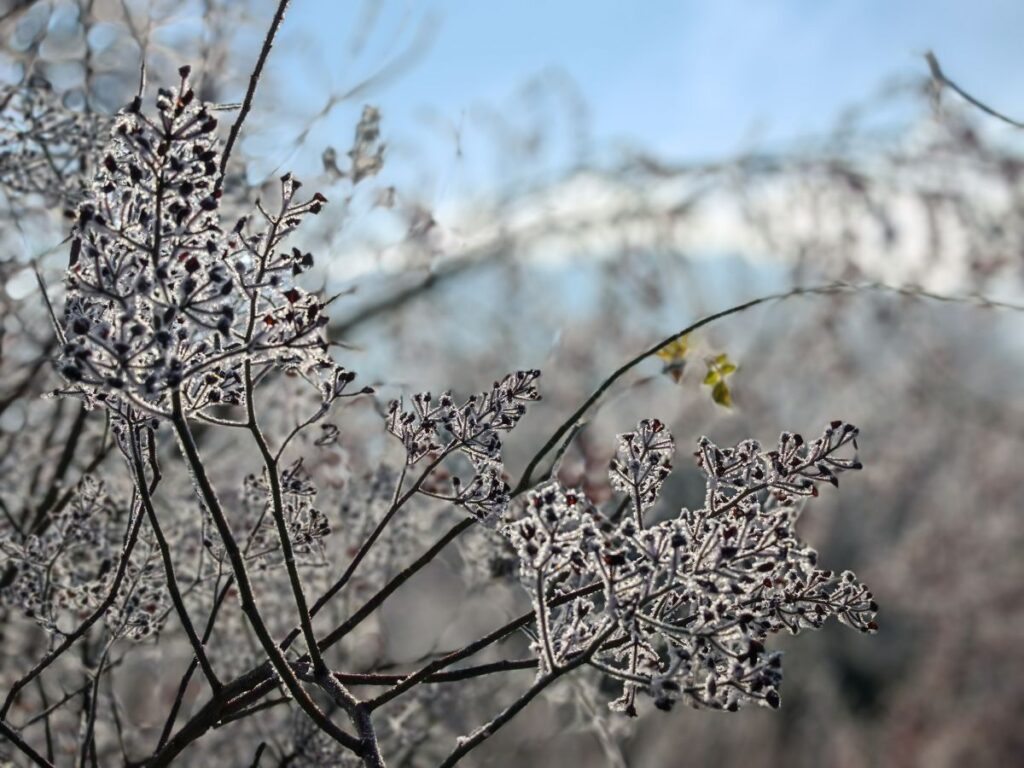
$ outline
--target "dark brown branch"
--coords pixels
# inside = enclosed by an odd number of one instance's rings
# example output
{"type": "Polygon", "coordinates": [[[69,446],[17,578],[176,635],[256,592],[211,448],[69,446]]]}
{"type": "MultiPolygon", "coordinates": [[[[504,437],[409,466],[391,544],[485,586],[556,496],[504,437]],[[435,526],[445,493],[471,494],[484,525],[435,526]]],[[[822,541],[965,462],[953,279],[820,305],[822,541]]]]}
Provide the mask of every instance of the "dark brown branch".
{"type": "MultiPolygon", "coordinates": [[[[534,658],[508,659],[471,666],[450,671],[430,674],[417,681],[428,684],[452,683],[502,672],[523,670],[537,668],[538,660],[534,658]]],[[[340,681],[353,685],[397,685],[409,679],[409,675],[393,674],[389,675],[369,673],[334,673],[340,681]]],[[[378,706],[378,698],[366,703],[371,707],[378,706]]]]}
{"type": "Polygon", "coordinates": [[[257,748],[252,762],[250,768],[258,768],[263,754],[266,749],[266,742],[261,742],[257,748]]]}
{"type": "Polygon", "coordinates": [[[318,673],[322,673],[327,669],[321,656],[312,625],[310,613],[296,565],[293,548],[284,513],[284,506],[278,464],[259,426],[255,410],[255,401],[251,362],[247,359],[244,363],[244,382],[248,430],[256,443],[263,460],[271,493],[271,507],[286,570],[299,617],[301,630],[304,636],[309,654],[318,673]]]}
{"type": "MultiPolygon", "coordinates": [[[[530,611],[509,622],[485,636],[457,651],[452,652],[426,665],[416,672],[406,676],[393,688],[367,703],[370,708],[376,708],[386,703],[419,683],[433,681],[439,670],[472,656],[481,650],[531,623],[535,618],[535,613],[530,611]]],[[[554,607],[598,591],[603,587],[599,582],[567,593],[550,601],[549,606],[554,607]]]]}
{"type": "Polygon", "coordinates": [[[476,523],[472,518],[466,518],[455,525],[419,558],[398,574],[384,587],[368,600],[344,622],[329,633],[320,642],[321,649],[326,648],[338,642],[370,615],[393,593],[421,569],[434,560],[447,545],[476,523]]]}
{"type": "Polygon", "coordinates": [[[54,768],[53,764],[39,753],[20,737],[21,736],[2,719],[0,719],[0,734],[13,744],[35,764],[44,768],[54,768]]]}
{"type": "Polygon", "coordinates": [[[969,103],[983,112],[1018,129],[1024,129],[1024,123],[1011,118],[987,105],[963,89],[945,75],[935,55],[931,50],[924,54],[933,80],[939,87],[948,87],[969,103]]]}
{"type": "MultiPolygon", "coordinates": [[[[169,545],[164,535],[154,508],[145,474],[142,456],[138,443],[141,435],[133,425],[128,437],[131,447],[131,454],[128,458],[135,477],[136,487],[156,540],[164,568],[168,590],[176,612],[202,669],[213,691],[221,690],[222,684],[216,675],[206,654],[203,642],[198,636],[187,610],[175,574],[173,560],[169,545]]],[[[154,439],[151,433],[150,440],[154,439]]]]}
{"type": "MultiPolygon", "coordinates": [[[[272,671],[267,663],[253,669],[226,685],[220,695],[212,698],[196,713],[151,761],[153,767],[169,765],[174,758],[192,742],[199,738],[222,718],[249,706],[275,688],[277,684],[272,678],[272,671]]],[[[433,561],[439,552],[473,524],[473,520],[467,518],[454,526],[418,559],[392,579],[388,584],[342,624],[320,642],[321,651],[337,642],[372,613],[396,590],[423,567],[433,561]]]]}
{"type": "MultiPolygon", "coordinates": [[[[173,703],[167,718],[155,751],[156,754],[164,747],[170,735],[192,676],[198,665],[198,658],[193,656],[186,671],[183,675],[173,703]]],[[[230,588],[233,584],[233,577],[229,577],[227,582],[216,597],[210,612],[201,642],[205,645],[210,639],[218,613],[226,598],[230,588]]]]}
{"type": "Polygon", "coordinates": [[[440,768],[450,768],[456,764],[471,751],[493,735],[523,709],[546,688],[561,677],[586,663],[618,627],[614,624],[600,634],[586,650],[559,667],[538,678],[530,688],[518,699],[489,722],[458,742],[456,749],[440,764],[440,768]]]}
{"type": "Polygon", "coordinates": [[[84,404],[79,406],[79,410],[72,424],[57,462],[46,494],[33,515],[28,527],[31,532],[38,533],[41,529],[41,525],[47,514],[59,497],[65,475],[73,462],[78,445],[84,431],[89,412],[84,404]]]}
{"type": "Polygon", "coordinates": [[[50,720],[50,715],[53,711],[50,707],[47,693],[40,677],[36,681],[41,703],[44,708],[44,712],[42,716],[44,727],[44,734],[46,745],[46,757],[51,763],[54,759],[54,754],[53,735],[50,720]]]}
{"type": "Polygon", "coordinates": [[[326,716],[302,687],[277,644],[273,641],[256,604],[255,598],[242,555],[214,489],[211,483],[182,410],[180,393],[176,390],[172,395],[173,418],[172,422],[193,475],[199,493],[217,528],[226,553],[230,561],[239,592],[242,608],[255,632],[264,651],[283,682],[307,715],[323,730],[339,743],[357,754],[363,754],[363,745],[360,740],[343,731],[326,716]]]}
{"type": "Polygon", "coordinates": [[[55,337],[49,337],[46,343],[39,351],[38,356],[32,363],[25,375],[0,402],[0,416],[12,405],[26,395],[30,388],[38,382],[38,377],[41,370],[50,363],[50,354],[56,345],[55,337]]]}
{"type": "Polygon", "coordinates": [[[263,69],[272,47],[276,35],[283,21],[289,0],[280,0],[265,37],[254,68],[250,76],[249,84],[238,115],[230,130],[221,158],[219,172],[215,185],[215,194],[219,193],[222,189],[230,156],[242,126],[251,109],[252,103],[263,69]]]}
{"type": "MultiPolygon", "coordinates": [[[[317,599],[312,608],[311,615],[315,616],[327,602],[345,586],[354,574],[363,560],[396,513],[407,501],[413,497],[432,470],[438,466],[445,457],[443,453],[425,469],[411,488],[404,494],[393,502],[375,528],[363,543],[341,576],[334,582],[330,588],[317,599]]],[[[284,642],[283,647],[287,648],[295,638],[297,632],[293,629],[284,642]]],[[[396,489],[396,496],[399,491],[405,474],[404,469],[396,489]]]]}
{"type": "Polygon", "coordinates": [[[213,728],[220,728],[238,720],[282,704],[287,704],[291,702],[291,697],[279,697],[260,702],[252,706],[224,716],[216,724],[213,728]]]}

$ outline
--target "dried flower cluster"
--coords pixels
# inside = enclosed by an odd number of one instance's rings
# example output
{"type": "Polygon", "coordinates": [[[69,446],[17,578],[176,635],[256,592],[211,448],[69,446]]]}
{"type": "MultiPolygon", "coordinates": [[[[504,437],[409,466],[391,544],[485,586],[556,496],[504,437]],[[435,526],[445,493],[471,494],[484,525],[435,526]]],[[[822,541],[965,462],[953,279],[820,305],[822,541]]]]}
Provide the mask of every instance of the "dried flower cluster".
{"type": "MultiPolygon", "coordinates": [[[[53,514],[45,530],[19,541],[12,539],[0,539],[0,551],[14,571],[10,584],[0,592],[0,599],[37,623],[57,640],[68,636],[88,613],[99,607],[113,586],[115,562],[120,558],[118,532],[127,517],[126,505],[111,498],[104,483],[87,475],[79,482],[66,506],[53,514]]],[[[167,609],[166,586],[152,547],[145,545],[126,566],[126,575],[104,618],[112,637],[143,640],[160,629],[167,609]]]]}
{"type": "Polygon", "coordinates": [[[466,482],[456,475],[451,478],[448,500],[470,511],[478,521],[492,524],[500,519],[508,508],[510,487],[505,479],[501,455],[501,439],[499,433],[512,430],[526,412],[526,403],[540,399],[537,383],[541,373],[537,370],[516,371],[495,384],[490,391],[469,397],[462,405],[456,406],[451,393],[445,392],[435,400],[429,391],[412,396],[413,410],[405,412],[400,401],[391,401],[388,412],[388,430],[402,442],[406,452],[406,463],[411,466],[428,456],[435,456],[435,464],[456,451],[468,459],[474,470],[473,476],[466,482]]]}
{"type": "Polygon", "coordinates": [[[326,201],[319,193],[304,201],[296,198],[301,185],[288,175],[282,179],[279,208],[272,214],[259,205],[257,215],[242,218],[225,233],[219,215],[217,119],[197,102],[184,67],[178,89],[159,91],[156,118],[144,115],[138,100],[118,116],[111,141],[87,199],[79,206],[69,266],[62,373],[80,391],[120,409],[122,401],[157,416],[169,413],[171,391],[180,391],[185,413],[243,401],[240,364],[273,364],[307,373],[327,373],[324,394],[326,403],[338,396],[352,377],[332,364],[322,330],[327,320],[319,300],[296,285],[294,278],[314,265],[312,254],[278,247],[307,215],[319,213],[326,201]]]}
{"type": "Polygon", "coordinates": [[[80,483],[70,503],[52,517],[50,524],[44,532],[26,537],[22,542],[7,540],[0,541],[0,549],[9,563],[15,564],[17,573],[9,587],[0,594],[6,600],[19,606],[22,611],[52,633],[61,634],[61,620],[66,612],[70,612],[73,621],[75,612],[94,606],[100,600],[110,568],[113,547],[108,534],[108,520],[114,513],[111,502],[102,483],[87,476],[80,483]]]}
{"type": "MultiPolygon", "coordinates": [[[[318,488],[299,458],[289,466],[280,470],[280,481],[284,514],[295,552],[302,557],[313,562],[322,562],[324,558],[324,542],[331,530],[327,517],[314,506],[318,488]]],[[[245,478],[242,499],[248,517],[253,521],[254,531],[251,546],[253,558],[269,558],[274,555],[279,555],[280,545],[274,527],[272,511],[272,490],[266,471],[260,476],[250,475],[245,478]]]]}
{"type": "Polygon", "coordinates": [[[8,195],[38,195],[49,204],[59,204],[71,209],[86,195],[85,174],[91,167],[110,127],[109,118],[93,113],[68,108],[51,88],[43,82],[32,82],[24,85],[0,87],[0,188],[8,195]]]}
{"type": "Polygon", "coordinates": [[[806,445],[800,436],[784,432],[776,449],[766,452],[753,440],[722,450],[703,437],[695,456],[707,479],[707,497],[701,510],[683,509],[677,518],[651,524],[648,520],[670,468],[675,442],[660,421],[647,419],[622,436],[609,473],[613,487],[625,496],[616,511],[608,515],[591,505],[581,493],[552,482],[530,492],[524,515],[505,529],[519,552],[521,580],[533,598],[537,619],[535,650],[541,661],[539,675],[551,675],[579,657],[623,684],[624,692],[612,707],[636,715],[636,691],[649,692],[659,708],[668,709],[680,698],[697,706],[734,710],[747,701],[779,706],[780,655],[766,650],[765,641],[771,633],[821,627],[830,616],[865,632],[875,631],[873,597],[848,571],[838,574],[817,567],[817,553],[798,539],[795,528],[802,498],[816,495],[819,482],[837,483],[838,473],[861,467],[855,458],[840,458],[840,449],[855,444],[856,428],[834,421],[820,438],[806,445]]]}

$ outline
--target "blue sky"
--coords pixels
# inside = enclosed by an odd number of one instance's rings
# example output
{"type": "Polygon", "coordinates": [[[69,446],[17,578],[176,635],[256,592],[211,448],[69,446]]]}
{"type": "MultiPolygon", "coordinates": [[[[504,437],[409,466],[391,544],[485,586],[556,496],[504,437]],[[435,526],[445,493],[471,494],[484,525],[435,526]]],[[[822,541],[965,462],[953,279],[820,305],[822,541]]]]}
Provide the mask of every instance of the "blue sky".
{"type": "MultiPolygon", "coordinates": [[[[368,100],[383,109],[384,128],[398,157],[416,157],[432,168],[420,182],[433,185],[439,195],[503,173],[488,132],[492,113],[522,123],[530,117],[520,91],[536,76],[563,95],[569,82],[585,105],[592,150],[600,156],[626,144],[680,159],[718,155],[827,130],[841,109],[872,94],[888,78],[926,72],[921,53],[935,49],[948,73],[982,98],[1013,114],[1024,115],[1024,48],[1019,42],[1024,25],[1024,2],[1003,0],[981,2],[865,0],[854,1],[722,2],[614,2],[607,0],[500,3],[465,0],[382,1],[364,50],[352,56],[349,42],[362,17],[361,4],[336,0],[298,0],[289,13],[278,53],[300,77],[290,86],[298,100],[308,93],[310,110],[328,90],[343,91],[410,46],[418,33],[426,40],[414,62],[398,76],[336,108],[311,134],[311,146],[331,142],[345,147],[361,105],[368,100]],[[462,154],[456,158],[455,130],[460,132],[462,154]]],[[[555,143],[545,160],[552,169],[573,161],[567,140],[574,128],[556,109],[552,114],[555,143]]]]}

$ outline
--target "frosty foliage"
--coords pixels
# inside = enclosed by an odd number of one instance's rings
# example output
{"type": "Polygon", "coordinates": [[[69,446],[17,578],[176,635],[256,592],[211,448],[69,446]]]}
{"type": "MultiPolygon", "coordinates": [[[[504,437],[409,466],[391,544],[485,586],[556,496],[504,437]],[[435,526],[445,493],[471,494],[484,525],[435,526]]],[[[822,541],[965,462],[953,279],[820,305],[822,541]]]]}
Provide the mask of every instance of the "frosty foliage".
{"type": "Polygon", "coordinates": [[[282,177],[279,203],[272,213],[257,203],[257,211],[224,230],[219,214],[217,119],[196,98],[188,82],[188,68],[182,68],[179,87],[158,92],[156,117],[145,116],[139,99],[119,114],[92,187],[78,210],[68,271],[62,375],[73,384],[70,390],[100,400],[116,411],[129,404],[155,416],[168,415],[171,390],[180,392],[185,413],[193,413],[218,404],[239,404],[243,400],[240,365],[265,363],[322,377],[325,403],[337,397],[352,377],[331,363],[322,329],[327,320],[319,300],[296,285],[294,278],[314,265],[312,254],[280,246],[308,215],[319,213],[326,201],[322,195],[299,198],[300,183],[288,175],[282,177]]]}
{"type": "MultiPolygon", "coordinates": [[[[30,535],[20,542],[15,539],[0,539],[0,550],[15,573],[9,586],[0,591],[0,600],[32,619],[58,640],[73,631],[83,617],[100,605],[112,587],[115,568],[122,555],[119,533],[128,512],[126,505],[113,499],[102,481],[86,476],[80,481],[67,505],[55,514],[43,533],[30,535]]],[[[166,587],[151,547],[144,545],[126,565],[126,576],[104,618],[113,637],[140,640],[159,630],[166,607],[166,587]]]]}
{"type": "Polygon", "coordinates": [[[609,475],[612,486],[615,490],[625,493],[630,497],[637,524],[643,525],[643,513],[656,502],[661,487],[671,470],[670,460],[675,450],[674,439],[658,420],[644,420],[639,423],[636,431],[620,435],[616,455],[610,464],[609,475]]]}
{"type": "Polygon", "coordinates": [[[669,710],[679,699],[696,706],[733,710],[750,701],[778,707],[782,656],[765,648],[769,634],[819,628],[831,617],[866,633],[875,631],[873,596],[849,573],[818,568],[817,553],[797,538],[795,527],[804,497],[817,495],[820,482],[837,483],[837,474],[861,467],[856,459],[842,456],[844,447],[856,445],[857,429],[834,421],[819,438],[808,444],[798,435],[783,433],[775,450],[765,451],[752,439],[722,450],[703,437],[695,455],[708,484],[703,508],[682,510],[678,517],[653,524],[645,521],[669,472],[674,443],[661,421],[643,420],[634,432],[619,435],[619,448],[609,470],[612,486],[627,496],[617,510],[603,513],[578,492],[552,481],[530,492],[523,515],[504,529],[520,555],[520,579],[533,598],[538,623],[534,648],[540,660],[539,675],[552,675],[580,656],[606,675],[623,683],[623,694],[611,707],[636,715],[636,692],[650,693],[657,707],[669,710]]]}
{"type": "MultiPolygon", "coordinates": [[[[303,465],[302,459],[298,459],[289,466],[282,469],[280,475],[284,513],[292,543],[296,553],[303,561],[324,562],[324,542],[330,531],[330,524],[323,512],[315,507],[317,489],[310,475],[303,465]]],[[[279,555],[280,543],[275,532],[271,508],[273,503],[269,480],[265,472],[260,476],[250,475],[245,478],[242,501],[248,515],[255,523],[250,545],[251,557],[270,559],[279,555]]]]}
{"type": "Polygon", "coordinates": [[[71,209],[86,195],[86,186],[83,174],[92,164],[110,126],[109,117],[68,107],[46,82],[33,81],[19,86],[0,86],[0,188],[8,195],[38,195],[48,204],[59,204],[71,209]]]}
{"type": "MultiPolygon", "coordinates": [[[[315,258],[285,241],[328,202],[286,173],[272,206],[256,200],[250,214],[225,223],[221,205],[227,159],[237,131],[222,149],[214,110],[197,96],[183,66],[176,87],[158,90],[154,114],[137,98],[111,122],[67,110],[43,89],[2,90],[0,185],[10,192],[43,194],[75,208],[56,358],[63,394],[82,402],[50,494],[18,521],[6,507],[0,535],[0,603],[50,640],[45,656],[22,676],[0,675],[8,689],[0,707],[4,734],[24,729],[9,716],[34,681],[47,708],[41,675],[54,665],[66,675],[85,673],[88,698],[76,749],[82,765],[120,751],[126,764],[168,765],[212,730],[283,704],[280,764],[317,766],[402,764],[420,754],[451,766],[557,679],[580,667],[597,673],[579,685],[588,706],[608,679],[622,687],[610,710],[635,716],[640,693],[666,711],[678,702],[731,711],[748,702],[779,707],[780,655],[766,648],[770,634],[820,627],[830,616],[866,633],[875,631],[873,598],[851,573],[824,570],[794,530],[804,502],[846,470],[856,470],[856,427],[835,421],[812,443],[787,432],[768,452],[752,439],[723,450],[702,437],[695,455],[708,487],[703,507],[666,518],[658,509],[677,445],[663,422],[647,419],[619,438],[607,476],[616,502],[602,510],[580,490],[526,476],[513,490],[504,462],[503,442],[540,397],[538,369],[517,370],[467,399],[424,392],[389,403],[380,426],[402,446],[398,467],[372,455],[365,440],[323,420],[336,400],[374,392],[347,390],[356,375],[331,358],[324,300],[299,285],[315,258]],[[417,668],[395,672],[382,638],[373,658],[357,665],[354,641],[327,655],[372,616],[385,634],[384,602],[458,539],[461,574],[484,584],[517,573],[534,609],[487,636],[450,651],[432,650],[417,668]],[[161,734],[146,757],[129,756],[112,692],[113,723],[96,729],[100,684],[114,650],[181,631],[190,653],[161,734]],[[457,740],[449,757],[437,743],[478,718],[457,688],[505,671],[537,668],[536,683],[501,715],[457,740]],[[107,416],[94,461],[69,492],[58,491],[93,410],[107,416]],[[528,634],[532,656],[476,664],[471,657],[519,630],[528,634]],[[217,436],[230,431],[252,449],[206,458],[217,436]],[[256,407],[257,388],[282,381],[272,408],[256,407]],[[75,642],[83,646],[82,664],[55,664],[75,642]],[[120,475],[102,462],[116,447],[124,461],[120,475]],[[210,429],[211,442],[198,442],[192,425],[210,429]],[[205,698],[195,707],[183,705],[198,689],[205,698]]],[[[346,173],[326,154],[324,166],[353,185],[380,172],[385,152],[377,109],[364,108],[346,173]]],[[[615,752],[608,712],[589,718],[610,755],[615,752]]],[[[265,52],[287,4],[281,3],[265,52]]],[[[234,746],[221,737],[211,753],[234,746]]]]}
{"type": "Polygon", "coordinates": [[[401,400],[392,401],[388,410],[387,425],[389,432],[400,440],[405,450],[407,466],[414,465],[430,455],[436,464],[454,452],[467,458],[474,471],[469,480],[464,481],[458,475],[452,476],[447,499],[471,512],[481,522],[493,524],[504,515],[510,500],[510,488],[503,476],[500,433],[512,430],[526,412],[526,403],[541,399],[537,385],[540,370],[516,371],[495,383],[490,390],[470,397],[461,405],[456,405],[450,392],[443,393],[435,401],[431,392],[420,393],[412,396],[413,410],[405,411],[401,400]]]}
{"type": "Polygon", "coordinates": [[[114,547],[109,535],[107,521],[115,513],[102,482],[87,476],[80,483],[70,503],[54,516],[48,528],[40,534],[27,536],[22,542],[7,540],[0,541],[0,550],[18,570],[12,584],[0,594],[7,601],[14,604],[50,632],[60,634],[61,614],[66,611],[73,612],[94,606],[101,598],[106,578],[111,568],[114,547]]]}

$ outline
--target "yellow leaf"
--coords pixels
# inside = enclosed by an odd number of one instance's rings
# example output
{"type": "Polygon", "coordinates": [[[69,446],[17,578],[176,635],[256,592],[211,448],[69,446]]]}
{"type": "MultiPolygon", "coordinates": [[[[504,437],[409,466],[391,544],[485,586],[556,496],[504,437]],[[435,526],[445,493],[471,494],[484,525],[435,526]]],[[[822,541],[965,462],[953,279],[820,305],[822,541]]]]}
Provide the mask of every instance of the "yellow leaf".
{"type": "Polygon", "coordinates": [[[682,360],[687,353],[689,344],[688,335],[684,335],[673,340],[657,351],[656,356],[669,363],[676,363],[682,360]]]}
{"type": "Polygon", "coordinates": [[[712,398],[715,403],[726,408],[731,408],[732,404],[731,392],[727,384],[723,381],[719,381],[712,389],[712,398]]]}
{"type": "Polygon", "coordinates": [[[737,370],[737,366],[730,362],[724,364],[719,367],[719,372],[723,377],[733,373],[737,370]]]}
{"type": "Polygon", "coordinates": [[[710,368],[703,381],[704,385],[712,386],[719,382],[721,378],[719,372],[710,368]]]}
{"type": "Polygon", "coordinates": [[[663,372],[669,375],[676,384],[680,383],[684,371],[685,363],[681,362],[672,364],[666,366],[663,372]]]}
{"type": "Polygon", "coordinates": [[[729,364],[729,359],[727,353],[722,353],[717,355],[715,359],[715,363],[719,366],[729,364]]]}

